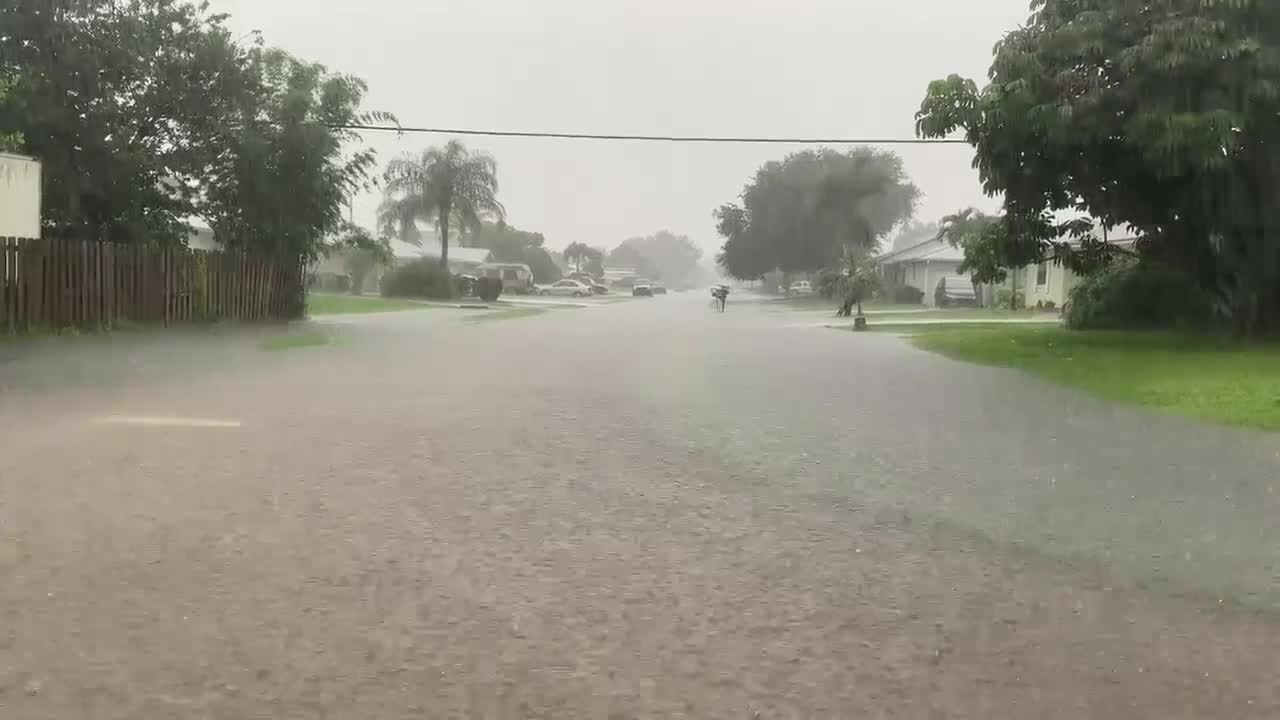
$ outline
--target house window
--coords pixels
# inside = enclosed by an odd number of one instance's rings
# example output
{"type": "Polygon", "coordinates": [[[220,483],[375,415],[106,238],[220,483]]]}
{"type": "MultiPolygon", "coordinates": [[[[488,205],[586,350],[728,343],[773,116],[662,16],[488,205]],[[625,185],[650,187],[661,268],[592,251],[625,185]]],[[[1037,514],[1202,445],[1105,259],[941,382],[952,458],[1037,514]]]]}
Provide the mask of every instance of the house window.
{"type": "Polygon", "coordinates": [[[1036,286],[1043,286],[1047,284],[1048,276],[1048,269],[1047,262],[1042,262],[1037,266],[1036,275],[1036,286]]]}

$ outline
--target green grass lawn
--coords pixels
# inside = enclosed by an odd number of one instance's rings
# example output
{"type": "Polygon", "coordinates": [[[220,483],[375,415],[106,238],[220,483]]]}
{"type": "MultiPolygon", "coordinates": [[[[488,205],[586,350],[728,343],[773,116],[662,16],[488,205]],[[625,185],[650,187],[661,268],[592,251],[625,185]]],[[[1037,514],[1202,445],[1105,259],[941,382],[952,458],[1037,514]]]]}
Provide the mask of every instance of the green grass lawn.
{"type": "Polygon", "coordinates": [[[1030,372],[1053,382],[1078,388],[1111,400],[1138,404],[1165,411],[1231,425],[1280,431],[1280,345],[1248,343],[1221,338],[1162,333],[1080,332],[1057,328],[979,324],[975,325],[874,326],[879,331],[895,331],[911,335],[915,345],[953,358],[984,364],[1006,366],[1030,372]]]}
{"type": "Polygon", "coordinates": [[[307,301],[307,315],[353,314],[426,309],[432,306],[417,301],[401,299],[332,294],[317,294],[308,294],[307,301]]]}

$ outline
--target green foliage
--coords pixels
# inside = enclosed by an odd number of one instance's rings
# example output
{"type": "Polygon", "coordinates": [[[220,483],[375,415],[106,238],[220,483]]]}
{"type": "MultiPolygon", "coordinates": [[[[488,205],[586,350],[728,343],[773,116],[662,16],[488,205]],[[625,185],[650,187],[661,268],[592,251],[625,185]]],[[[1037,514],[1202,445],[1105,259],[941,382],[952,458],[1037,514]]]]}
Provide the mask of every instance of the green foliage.
{"type": "Polygon", "coordinates": [[[377,268],[390,264],[394,258],[387,239],[375,239],[363,228],[352,225],[336,244],[326,249],[326,253],[338,253],[342,256],[344,268],[350,278],[350,293],[356,295],[362,295],[366,278],[377,268]]]}
{"type": "Polygon", "coordinates": [[[496,161],[486,153],[468,150],[460,141],[452,140],[443,147],[432,147],[417,156],[406,154],[392,161],[386,169],[384,199],[379,209],[379,222],[383,235],[396,236],[413,244],[421,243],[417,221],[433,222],[439,230],[441,247],[440,264],[447,268],[450,227],[452,223],[478,233],[483,230],[483,220],[489,216],[501,221],[506,213],[497,198],[498,186],[496,161]]]}
{"type": "Polygon", "coordinates": [[[487,276],[479,279],[476,284],[476,295],[482,300],[486,302],[492,302],[497,300],[503,292],[503,283],[501,279],[487,276]]]}
{"type": "Polygon", "coordinates": [[[719,233],[727,240],[716,260],[727,274],[743,280],[755,279],[776,268],[785,272],[814,272],[838,262],[848,246],[871,252],[878,246],[881,237],[912,215],[920,192],[909,181],[897,154],[858,147],[846,153],[825,149],[796,153],[761,167],[741,195],[742,205],[725,204],[714,212],[719,233]]]}
{"type": "MultiPolygon", "coordinates": [[[[24,137],[22,133],[16,130],[6,129],[6,125],[0,124],[0,151],[19,152],[24,144],[24,137]]],[[[6,98],[16,84],[16,80],[0,75],[0,108],[4,107],[6,98]]],[[[0,72],[4,71],[1,67],[0,72]]]]}
{"type": "Polygon", "coordinates": [[[533,274],[535,283],[546,284],[558,281],[562,275],[561,270],[545,247],[545,237],[540,233],[523,231],[500,221],[496,223],[484,222],[478,230],[467,235],[467,246],[485,248],[491,251],[495,262],[523,263],[529,266],[533,274]]]}
{"type": "Polygon", "coordinates": [[[233,122],[219,128],[220,141],[228,150],[215,159],[209,171],[210,186],[204,214],[224,247],[249,250],[274,257],[301,257],[310,261],[325,251],[325,239],[346,229],[346,206],[355,194],[370,187],[370,175],[375,163],[375,153],[367,147],[350,148],[361,141],[358,133],[334,127],[394,118],[382,113],[364,113],[359,109],[367,87],[359,78],[329,72],[324,66],[299,60],[280,50],[253,50],[246,65],[254,90],[251,107],[242,107],[233,122]]]}
{"type": "Polygon", "coordinates": [[[977,150],[975,165],[989,194],[1003,194],[1009,237],[997,254],[1002,267],[1018,267],[1053,256],[1083,272],[1105,264],[1113,248],[1054,219],[1068,213],[1088,213],[1108,228],[1127,223],[1141,236],[1140,255],[1182,267],[1214,301],[1215,308],[1244,333],[1280,329],[1280,205],[1274,202],[1280,183],[1280,4],[1267,0],[1036,0],[1028,24],[1009,33],[998,45],[986,87],[956,76],[932,82],[917,118],[917,130],[923,137],[942,137],[960,131],[977,150]],[[1063,242],[1074,235],[1078,246],[1063,242]]]}
{"type": "Polygon", "coordinates": [[[1202,327],[1209,317],[1209,301],[1187,274],[1169,265],[1152,261],[1140,262],[1127,261],[1116,263],[1085,278],[1072,289],[1065,315],[1067,326],[1073,329],[1168,329],[1176,327],[1202,327]]]}
{"type": "Polygon", "coordinates": [[[691,287],[696,284],[699,271],[698,263],[703,253],[686,235],[677,235],[665,229],[652,235],[627,239],[609,254],[610,265],[634,268],[639,275],[646,278],[663,280],[667,285],[678,288],[691,287]]]}
{"type": "Polygon", "coordinates": [[[260,47],[260,41],[242,42],[227,30],[225,15],[208,13],[208,4],[173,0],[89,0],[49,2],[24,1],[0,3],[0,126],[11,143],[14,130],[22,134],[22,151],[43,161],[43,215],[46,234],[122,242],[185,243],[190,218],[203,218],[226,245],[276,257],[314,259],[327,236],[339,231],[342,205],[362,185],[373,160],[370,150],[350,147],[359,140],[352,132],[327,129],[324,125],[390,117],[356,112],[365,87],[359,81],[260,47]]]}
{"type": "Polygon", "coordinates": [[[971,275],[975,283],[982,284],[995,284],[1004,282],[1008,275],[1003,263],[1010,250],[1008,246],[1012,237],[1008,225],[1003,218],[990,216],[971,207],[958,213],[944,217],[939,226],[937,237],[964,251],[964,260],[956,271],[960,274],[971,275]]]}
{"type": "Polygon", "coordinates": [[[449,299],[453,296],[454,288],[453,278],[449,271],[431,259],[422,258],[403,263],[389,270],[383,277],[381,291],[383,297],[404,297],[408,298],[449,299]]]}

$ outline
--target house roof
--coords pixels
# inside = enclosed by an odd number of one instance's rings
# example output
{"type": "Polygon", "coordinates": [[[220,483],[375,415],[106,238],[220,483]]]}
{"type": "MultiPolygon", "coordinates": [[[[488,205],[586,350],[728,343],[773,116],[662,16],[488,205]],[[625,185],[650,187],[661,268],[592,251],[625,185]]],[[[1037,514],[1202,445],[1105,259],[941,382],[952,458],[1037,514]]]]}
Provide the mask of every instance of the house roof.
{"type": "Polygon", "coordinates": [[[881,255],[878,259],[881,264],[924,261],[938,261],[959,262],[964,259],[963,251],[938,238],[933,238],[900,250],[894,251],[881,255]]]}
{"type": "MultiPolygon", "coordinates": [[[[922,261],[963,261],[964,255],[963,250],[955,247],[941,239],[933,238],[902,249],[891,251],[878,257],[878,262],[882,264],[922,261]]],[[[1136,241],[1136,233],[1133,228],[1127,225],[1120,225],[1105,233],[1100,224],[1095,223],[1091,236],[1100,242],[1106,240],[1110,244],[1123,247],[1132,246],[1136,241]]],[[[1081,245],[1078,240],[1072,240],[1071,245],[1076,246],[1081,245]]]]}
{"type": "MultiPolygon", "coordinates": [[[[396,239],[390,242],[392,253],[394,257],[405,260],[421,258],[437,258],[441,255],[438,241],[433,242],[431,238],[427,238],[422,245],[415,245],[396,239]]],[[[486,248],[472,248],[453,246],[449,248],[449,261],[470,264],[480,264],[488,261],[492,251],[486,248]]]]}

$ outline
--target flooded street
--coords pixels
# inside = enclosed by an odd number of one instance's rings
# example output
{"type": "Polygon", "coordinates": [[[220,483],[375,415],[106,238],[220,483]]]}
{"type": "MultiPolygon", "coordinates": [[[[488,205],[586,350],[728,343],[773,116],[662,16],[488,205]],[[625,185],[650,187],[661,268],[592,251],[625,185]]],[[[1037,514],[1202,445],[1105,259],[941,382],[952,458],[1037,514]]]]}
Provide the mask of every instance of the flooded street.
{"type": "Polygon", "coordinates": [[[839,718],[1271,718],[1280,713],[1268,519],[1276,508],[1267,487],[1277,468],[1275,439],[1109,406],[1009,371],[967,366],[923,353],[896,337],[799,327],[787,312],[731,300],[726,314],[711,313],[704,292],[472,323],[461,310],[431,309],[313,326],[335,342],[264,353],[254,337],[164,339],[165,363],[188,371],[131,376],[142,354],[133,345],[87,342],[76,387],[57,390],[76,363],[49,358],[66,346],[13,351],[3,373],[49,381],[0,403],[0,718],[20,718],[839,718]]]}

